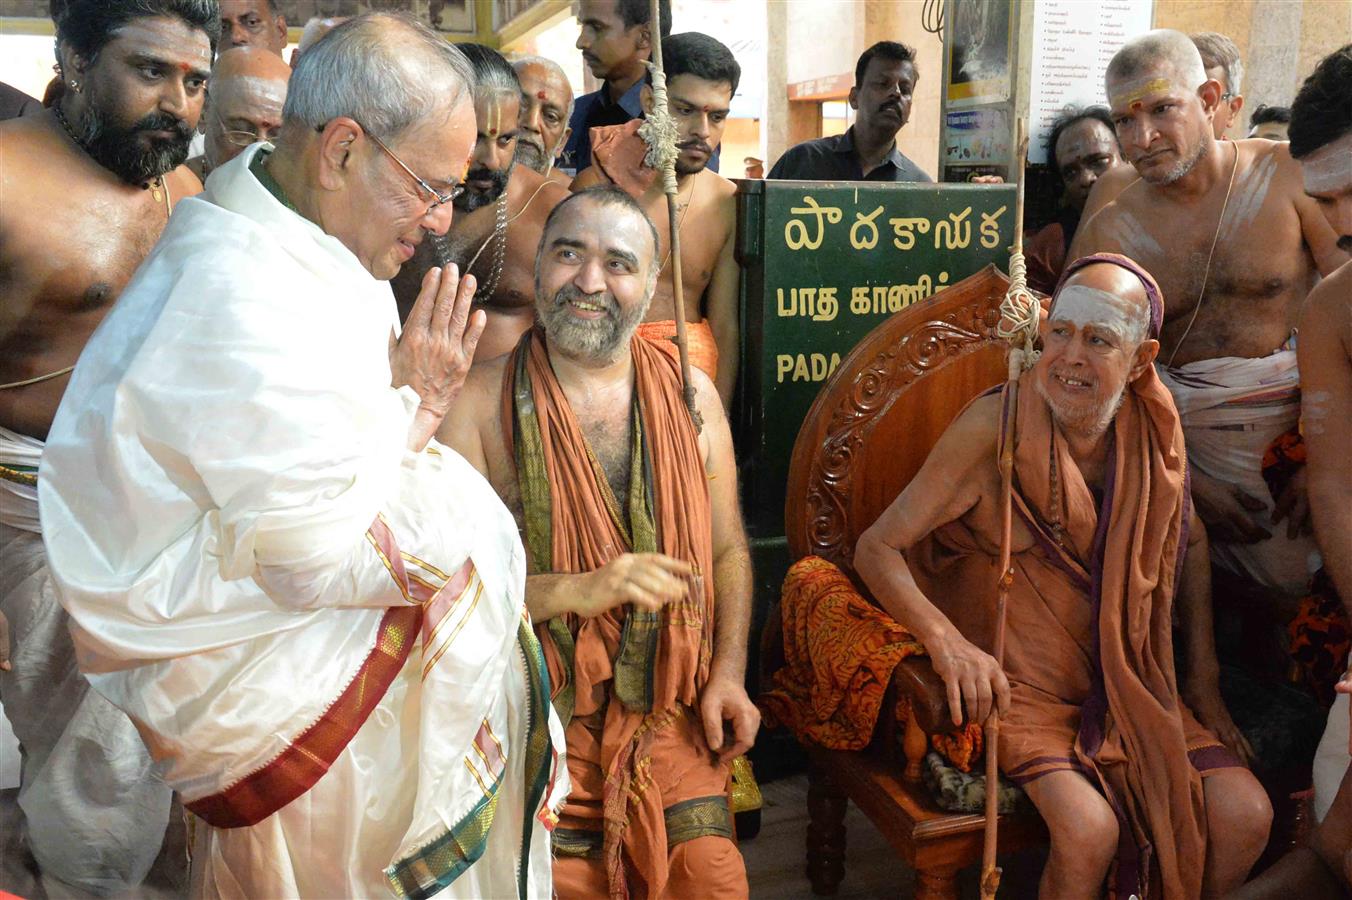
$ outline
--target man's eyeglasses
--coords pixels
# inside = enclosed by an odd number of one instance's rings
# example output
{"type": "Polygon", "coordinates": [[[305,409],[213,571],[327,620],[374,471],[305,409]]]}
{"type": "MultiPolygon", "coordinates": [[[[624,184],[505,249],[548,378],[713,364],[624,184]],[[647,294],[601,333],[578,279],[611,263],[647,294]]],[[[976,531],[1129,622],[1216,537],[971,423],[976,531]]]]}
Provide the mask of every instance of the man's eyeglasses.
{"type": "MultiPolygon", "coordinates": [[[[439,191],[418,175],[376,135],[359,122],[357,122],[364,132],[382,151],[414,180],[422,191],[434,198],[427,210],[428,214],[439,207],[446,204],[451,203],[465,192],[465,186],[455,184],[447,194],[439,191]]],[[[316,126],[316,131],[322,132],[327,124],[316,126]]]]}
{"type": "Polygon", "coordinates": [[[251,130],[233,129],[226,128],[226,122],[217,114],[216,119],[222,129],[221,134],[223,140],[234,146],[243,148],[251,145],[256,142],[261,141],[275,142],[280,131],[280,127],[266,129],[265,133],[257,133],[251,130]]]}

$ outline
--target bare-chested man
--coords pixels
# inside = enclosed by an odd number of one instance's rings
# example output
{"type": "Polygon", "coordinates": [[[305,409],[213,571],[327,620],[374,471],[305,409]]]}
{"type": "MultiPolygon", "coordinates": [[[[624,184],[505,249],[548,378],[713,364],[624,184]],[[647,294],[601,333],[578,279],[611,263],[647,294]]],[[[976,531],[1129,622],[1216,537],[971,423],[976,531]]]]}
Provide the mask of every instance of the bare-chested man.
{"type": "Polygon", "coordinates": [[[291,68],[278,56],[266,49],[245,46],[228,50],[220,54],[211,72],[209,96],[202,113],[201,130],[205,137],[203,154],[188,161],[188,167],[204,182],[210,172],[234,158],[255,141],[274,141],[281,129],[282,114],[291,68]]]}
{"type": "Polygon", "coordinates": [[[1291,498],[1273,498],[1262,477],[1261,459],[1273,440],[1295,426],[1299,415],[1299,384],[1292,336],[1302,301],[1319,274],[1330,272],[1347,259],[1315,201],[1304,193],[1300,171],[1284,144],[1255,140],[1216,142],[1210,124],[1221,98],[1221,85],[1207,78],[1194,43],[1177,31],[1158,30],[1129,41],[1108,65],[1106,87],[1122,153],[1141,176],[1081,226],[1071,249],[1071,259],[1095,251],[1117,251],[1139,262],[1160,281],[1166,304],[1158,367],[1177,404],[1187,437],[1194,500],[1212,538],[1213,562],[1278,610],[1306,590],[1314,541],[1302,528],[1300,478],[1295,481],[1291,498]],[[1279,522],[1289,507],[1293,522],[1279,522]]]}
{"type": "MultiPolygon", "coordinates": [[[[1308,457],[1310,502],[1324,565],[1350,616],[1352,612],[1352,470],[1348,464],[1348,448],[1352,446],[1352,263],[1346,263],[1312,290],[1301,315],[1299,352],[1302,375],[1302,429],[1308,457]]],[[[1347,897],[1352,888],[1352,756],[1349,752],[1348,694],[1352,692],[1352,668],[1343,677],[1315,763],[1315,811],[1320,824],[1304,847],[1299,847],[1236,895],[1244,900],[1347,897]]],[[[1291,153],[1301,164],[1304,188],[1331,223],[1341,247],[1352,253],[1352,47],[1350,43],[1326,57],[1304,84],[1291,107],[1291,153]]]]}
{"type": "Polygon", "coordinates": [[[751,746],[760,718],[742,686],[752,578],[740,512],[730,431],[712,383],[698,372],[691,375],[703,427],[698,433],[682,400],[681,375],[673,360],[634,332],[653,293],[659,261],[656,231],[633,198],[615,187],[599,187],[565,198],[544,226],[535,274],[540,327],[530,331],[510,357],[475,366],[437,436],[482,471],[517,518],[527,552],[526,601],[548,660],[554,703],[565,723],[571,790],[554,832],[555,890],[561,900],[602,897],[746,897],[744,862],[733,841],[727,795],[730,761],[751,746]]]}
{"type": "Polygon", "coordinates": [[[566,75],[556,62],[539,56],[530,56],[512,61],[521,84],[521,94],[516,161],[567,187],[570,177],[553,167],[571,134],[569,123],[574,107],[574,95],[566,75]]]}
{"type": "MultiPolygon", "coordinates": [[[[1352,263],[1346,263],[1312,290],[1301,315],[1299,352],[1302,375],[1302,432],[1307,449],[1310,503],[1323,562],[1348,614],[1352,619],[1352,472],[1347,455],[1352,445],[1352,263]]],[[[1352,47],[1351,43],[1327,57],[1305,83],[1292,106],[1291,151],[1301,164],[1305,192],[1316,202],[1337,234],[1339,246],[1352,253],[1352,47]]],[[[1340,694],[1330,715],[1329,726],[1315,763],[1316,815],[1323,818],[1351,761],[1345,742],[1349,730],[1348,696],[1340,694]]],[[[1344,680],[1352,681],[1352,665],[1344,680]]],[[[1352,829],[1345,838],[1352,843],[1352,829]]]]}
{"type": "Polygon", "coordinates": [[[1115,896],[1220,897],[1241,883],[1266,843],[1272,809],[1260,784],[1235,758],[1250,753],[1220,699],[1214,650],[1206,532],[1186,501],[1186,461],[1178,415],[1152,364],[1159,347],[1160,291],[1148,274],[1122,256],[1104,254],[1071,262],[1042,330],[1042,357],[1022,378],[1017,400],[1012,578],[1003,672],[989,653],[1001,531],[999,445],[1007,398],[992,393],[975,400],[940,438],[918,474],[857,543],[855,567],[884,609],[923,642],[946,686],[952,719],[982,722],[997,708],[1001,719],[1000,768],[1024,789],[1046,822],[1052,839],[1040,895],[1049,898],[1098,898],[1115,856],[1115,896]],[[1190,669],[1185,680],[1175,675],[1172,624],[1176,610],[1190,669]]]}
{"type": "Polygon", "coordinates": [[[487,312],[487,323],[474,355],[476,364],[508,353],[535,321],[533,262],[543,225],[553,207],[569,195],[567,189],[523,165],[513,164],[517,144],[520,84],[510,63],[497,51],[479,44],[458,44],[475,69],[474,101],[477,124],[477,139],[462,191],[454,201],[456,212],[452,226],[444,238],[430,236],[392,282],[402,317],[406,316],[418,294],[423,277],[430,267],[454,263],[477,280],[475,304],[487,312]]]}
{"type": "Polygon", "coordinates": [[[214,5],[173,0],[69,0],[56,25],[66,89],[56,106],[42,114],[0,124],[0,364],[0,616],[7,618],[12,642],[12,671],[0,672],[0,700],[25,753],[19,802],[26,818],[29,845],[42,871],[99,893],[126,890],[143,879],[159,849],[169,815],[170,791],[152,774],[150,759],[129,719],[92,690],[76,669],[66,621],[48,577],[37,508],[37,468],[49,428],[81,349],[162,231],[174,203],[201,190],[200,182],[182,166],[199,116],[220,22],[214,5]]]}
{"type": "MultiPolygon", "coordinates": [[[[708,35],[690,32],[664,38],[662,46],[669,109],[677,127],[678,228],[681,236],[683,290],[691,361],[713,380],[726,408],[730,402],[736,381],[739,352],[739,299],[740,271],[734,256],[736,215],[734,183],[706,168],[721,140],[741,70],[728,47],[708,35]]],[[[670,260],[670,230],[666,198],[660,178],[648,168],[640,179],[631,176],[642,161],[643,143],[633,134],[638,123],[629,123],[605,134],[604,140],[592,135],[593,168],[578,174],[573,190],[609,181],[635,194],[661,234],[662,268],[654,297],[640,333],[674,354],[675,309],[670,260]]],[[[653,107],[652,87],[646,85],[641,96],[645,111],[653,107]]]]}

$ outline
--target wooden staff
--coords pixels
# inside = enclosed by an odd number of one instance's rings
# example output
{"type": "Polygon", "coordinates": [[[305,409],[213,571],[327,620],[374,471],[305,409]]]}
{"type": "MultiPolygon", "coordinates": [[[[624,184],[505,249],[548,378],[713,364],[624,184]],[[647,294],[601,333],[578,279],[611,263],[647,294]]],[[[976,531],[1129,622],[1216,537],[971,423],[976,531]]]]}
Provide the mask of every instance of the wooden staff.
{"type": "Polygon", "coordinates": [[[652,49],[653,109],[649,116],[655,126],[654,131],[670,141],[670,149],[654,147],[652,157],[658,161],[667,201],[670,238],[670,261],[672,274],[676,343],[678,351],[684,401],[697,431],[702,430],[702,420],[696,409],[695,394],[691,379],[683,288],[679,229],[678,188],[675,170],[676,150],[674,144],[674,127],[671,123],[666,97],[666,85],[663,65],[659,0],[650,0],[650,37],[652,49]]]}
{"type": "MultiPolygon", "coordinates": [[[[1003,671],[1007,603],[1014,576],[1012,565],[1012,479],[1020,376],[1036,361],[1037,353],[1034,348],[1039,320],[1039,302],[1026,288],[1026,272],[1022,249],[1025,189],[1025,165],[1028,137],[1025,119],[1020,118],[1017,123],[1018,180],[1013,244],[1010,259],[1010,285],[1001,304],[1001,320],[997,327],[997,335],[1009,343],[1005,414],[1002,419],[999,464],[1001,483],[999,500],[1001,517],[1000,578],[998,585],[994,648],[995,659],[1003,671]]],[[[981,891],[982,900],[991,900],[996,896],[1002,871],[996,864],[998,821],[998,750],[1000,727],[998,711],[993,709],[985,725],[986,747],[985,823],[981,891]]]]}

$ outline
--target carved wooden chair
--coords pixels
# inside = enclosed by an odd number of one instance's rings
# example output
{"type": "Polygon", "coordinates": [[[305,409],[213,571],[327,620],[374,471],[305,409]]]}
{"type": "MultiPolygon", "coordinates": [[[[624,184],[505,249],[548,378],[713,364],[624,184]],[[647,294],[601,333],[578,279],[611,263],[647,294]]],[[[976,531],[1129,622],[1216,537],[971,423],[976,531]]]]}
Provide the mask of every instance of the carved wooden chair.
{"type": "MultiPolygon", "coordinates": [[[[993,333],[1009,280],[992,265],[982,271],[885,320],[853,350],[822,389],[799,431],[791,462],[786,503],[786,532],[792,560],[813,554],[833,562],[864,590],[851,565],[856,541],[915,475],[935,442],[972,397],[1005,379],[1004,346],[993,333]]],[[[916,896],[922,900],[956,899],[956,873],[981,859],[983,816],[944,812],[934,805],[921,781],[921,765],[932,734],[952,730],[942,683],[926,657],[912,657],[898,666],[881,709],[894,710],[897,696],[910,697],[913,712],[903,731],[903,754],[898,756],[895,716],[882,714],[872,743],[863,751],[836,751],[806,744],[810,762],[807,873],[816,894],[834,894],[844,875],[844,817],[847,799],[854,801],[918,875],[916,896]]],[[[1045,841],[1046,831],[1035,814],[1025,812],[1001,817],[1000,848],[1003,853],[1045,841]]],[[[782,624],[776,606],[763,633],[762,672],[771,673],[783,665],[782,624]]]]}

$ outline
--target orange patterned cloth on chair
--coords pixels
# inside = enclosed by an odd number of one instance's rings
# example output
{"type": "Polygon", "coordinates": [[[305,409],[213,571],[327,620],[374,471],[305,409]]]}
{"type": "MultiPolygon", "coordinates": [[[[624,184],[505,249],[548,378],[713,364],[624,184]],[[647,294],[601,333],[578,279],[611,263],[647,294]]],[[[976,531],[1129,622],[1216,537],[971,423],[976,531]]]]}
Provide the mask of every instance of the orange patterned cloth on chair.
{"type": "MultiPolygon", "coordinates": [[[[854,750],[863,748],[871,740],[887,686],[896,665],[909,656],[925,654],[924,647],[892,618],[860,595],[846,575],[830,562],[811,555],[791,566],[780,594],[786,666],[774,675],[772,688],[758,698],[767,725],[783,724],[801,738],[830,749],[854,750]]],[[[981,749],[979,725],[968,725],[963,731],[938,737],[933,744],[959,768],[968,772],[981,749]]],[[[909,716],[909,702],[902,697],[895,710],[899,723],[909,716]]]]}

